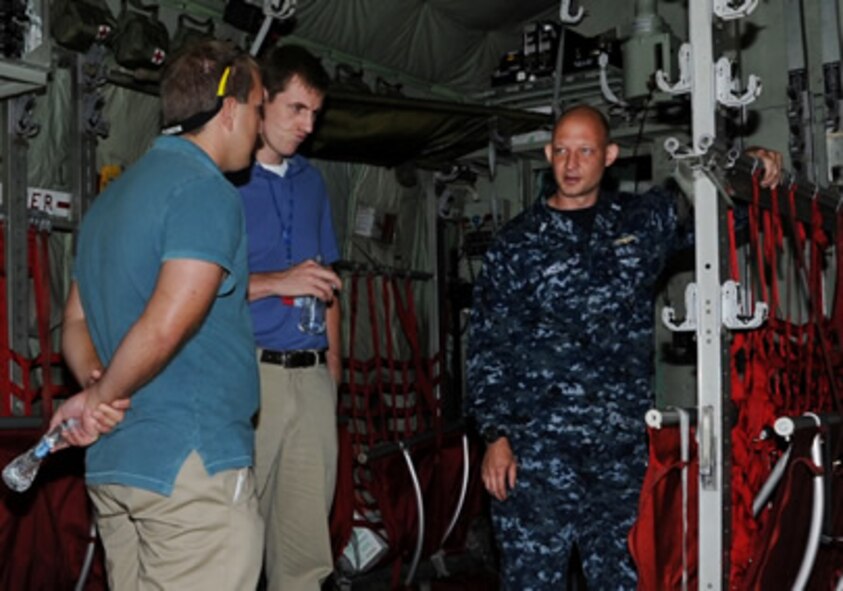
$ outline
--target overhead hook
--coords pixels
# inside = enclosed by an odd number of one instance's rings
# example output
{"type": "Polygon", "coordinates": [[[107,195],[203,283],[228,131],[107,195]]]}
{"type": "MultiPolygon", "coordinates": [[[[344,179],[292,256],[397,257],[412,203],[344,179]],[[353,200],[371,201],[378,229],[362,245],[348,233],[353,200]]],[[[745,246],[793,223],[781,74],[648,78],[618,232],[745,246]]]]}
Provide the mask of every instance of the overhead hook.
{"type": "Polygon", "coordinates": [[[720,18],[724,20],[732,20],[748,16],[757,7],[759,0],[745,0],[738,6],[733,6],[736,0],[714,0],[714,13],[720,18]]]}
{"type": "Polygon", "coordinates": [[[683,43],[680,47],[678,55],[679,81],[671,85],[665,72],[661,69],[656,72],[655,79],[657,86],[663,91],[669,94],[674,95],[684,94],[691,91],[691,45],[688,43],[683,43]]]}
{"type": "Polygon", "coordinates": [[[584,16],[584,8],[580,5],[575,15],[571,11],[571,0],[561,0],[560,11],[560,21],[567,24],[577,24],[584,16]]]}
{"type": "Polygon", "coordinates": [[[743,94],[737,94],[738,90],[738,81],[733,77],[732,70],[733,63],[728,57],[721,57],[717,62],[715,68],[715,74],[716,78],[715,82],[717,99],[721,104],[727,107],[742,107],[751,104],[761,92],[762,88],[760,78],[754,75],[750,75],[748,79],[746,88],[743,94]]]}

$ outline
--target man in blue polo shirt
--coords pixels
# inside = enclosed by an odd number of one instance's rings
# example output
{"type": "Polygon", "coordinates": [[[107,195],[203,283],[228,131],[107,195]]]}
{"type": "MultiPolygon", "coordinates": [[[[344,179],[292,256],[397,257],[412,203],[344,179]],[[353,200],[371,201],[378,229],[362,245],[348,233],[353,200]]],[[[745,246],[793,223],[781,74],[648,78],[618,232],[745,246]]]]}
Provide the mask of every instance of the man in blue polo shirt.
{"type": "Polygon", "coordinates": [[[170,137],[163,137],[94,202],[81,224],[73,282],[66,307],[63,340],[64,358],[81,384],[101,376],[57,411],[54,423],[74,416],[87,421],[97,405],[131,397],[132,404],[122,422],[87,449],[86,479],[106,554],[109,585],[115,590],[168,589],[206,589],[238,591],[255,588],[259,574],[263,532],[251,470],[254,438],[251,420],[258,406],[258,379],[246,296],[248,285],[246,240],[240,196],[222,174],[248,166],[258,130],[263,91],[254,60],[230,45],[211,40],[191,47],[167,65],[161,85],[162,111],[170,137]]]}
{"type": "Polygon", "coordinates": [[[320,173],[295,151],[312,130],[330,79],[317,59],[303,48],[289,45],[274,48],[262,63],[262,75],[267,94],[260,144],[248,184],[241,187],[249,246],[249,296],[260,359],[261,409],[257,424],[255,468],[261,512],[266,524],[266,572],[269,591],[316,591],[333,569],[329,530],[329,516],[335,485],[337,447],[336,424],[336,384],[341,379],[340,312],[332,291],[341,284],[336,274],[321,264],[331,264],[339,258],[327,193],[320,173]],[[302,309],[291,304],[296,296],[314,296],[328,303],[326,331],[315,334],[299,328],[302,309]]]}

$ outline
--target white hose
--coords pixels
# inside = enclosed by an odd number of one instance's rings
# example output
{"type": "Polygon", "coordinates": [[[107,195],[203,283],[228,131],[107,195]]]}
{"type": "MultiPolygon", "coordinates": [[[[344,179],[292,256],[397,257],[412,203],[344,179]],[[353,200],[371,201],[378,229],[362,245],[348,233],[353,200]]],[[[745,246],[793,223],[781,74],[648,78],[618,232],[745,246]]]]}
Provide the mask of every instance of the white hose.
{"type": "Polygon", "coordinates": [[[95,552],[97,532],[95,519],[91,522],[90,533],[90,539],[87,547],[85,556],[80,574],[73,591],[83,591],[91,568],[95,552]]]}
{"type": "MultiPolygon", "coordinates": [[[[793,591],[803,591],[810,577],[820,542],[824,508],[824,479],[822,471],[823,465],[821,442],[821,433],[814,436],[811,448],[811,454],[812,460],[820,472],[814,476],[813,499],[812,515],[808,539],[799,572],[792,587],[793,591]]],[[[820,427],[821,422],[818,416],[812,413],[804,414],[813,418],[820,427]]]]}
{"type": "Polygon", "coordinates": [[[446,530],[440,542],[440,548],[443,547],[446,541],[452,532],[461,514],[465,499],[467,495],[467,491],[469,479],[469,445],[467,435],[463,434],[462,438],[463,456],[463,474],[460,494],[457,506],[446,530]]]}
{"type": "Polygon", "coordinates": [[[418,529],[416,545],[413,557],[405,582],[405,586],[409,587],[415,576],[421,557],[425,527],[424,510],[421,487],[411,458],[407,448],[403,443],[399,443],[414,489],[416,500],[418,516],[418,529]]]}
{"type": "Polygon", "coordinates": [[[752,510],[753,516],[757,516],[766,504],[781,479],[787,465],[793,446],[789,446],[779,459],[774,468],[753,501],[752,510]]]}

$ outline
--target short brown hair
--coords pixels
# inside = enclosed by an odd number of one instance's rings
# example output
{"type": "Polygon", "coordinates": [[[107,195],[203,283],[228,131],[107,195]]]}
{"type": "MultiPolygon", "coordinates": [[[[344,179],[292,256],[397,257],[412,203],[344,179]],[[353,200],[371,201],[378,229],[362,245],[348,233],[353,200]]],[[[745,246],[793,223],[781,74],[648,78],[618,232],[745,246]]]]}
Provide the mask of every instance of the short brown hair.
{"type": "Polygon", "coordinates": [[[331,79],[318,58],[305,48],[295,44],[289,44],[273,47],[260,61],[263,84],[268,94],[269,100],[273,99],[278,92],[283,92],[294,76],[298,76],[306,86],[324,95],[330,86],[331,79]]]}
{"type": "Polygon", "coordinates": [[[223,96],[232,96],[240,103],[246,103],[257,71],[257,64],[249,55],[231,43],[214,40],[205,40],[188,46],[174,55],[165,67],[160,88],[164,124],[183,121],[196,114],[213,110],[217,102],[217,92],[225,68],[231,68],[223,96]]]}

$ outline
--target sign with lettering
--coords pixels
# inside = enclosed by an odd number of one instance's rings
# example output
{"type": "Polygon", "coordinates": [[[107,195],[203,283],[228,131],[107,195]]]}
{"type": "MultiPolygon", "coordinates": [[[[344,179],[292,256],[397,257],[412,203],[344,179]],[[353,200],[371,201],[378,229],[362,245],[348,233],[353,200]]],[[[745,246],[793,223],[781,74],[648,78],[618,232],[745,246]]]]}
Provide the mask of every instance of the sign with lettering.
{"type": "Polygon", "coordinates": [[[27,191],[27,205],[29,209],[36,209],[44,212],[52,216],[66,219],[70,218],[71,204],[71,193],[39,188],[29,188],[27,191]]]}

